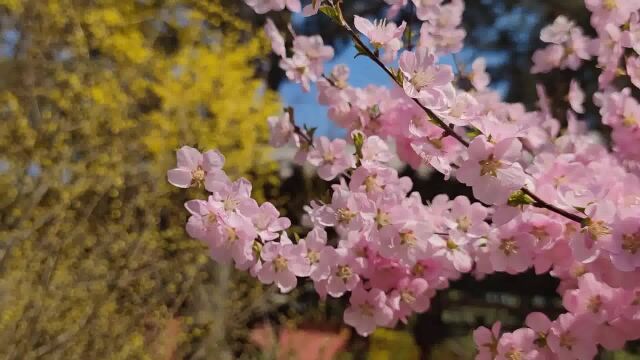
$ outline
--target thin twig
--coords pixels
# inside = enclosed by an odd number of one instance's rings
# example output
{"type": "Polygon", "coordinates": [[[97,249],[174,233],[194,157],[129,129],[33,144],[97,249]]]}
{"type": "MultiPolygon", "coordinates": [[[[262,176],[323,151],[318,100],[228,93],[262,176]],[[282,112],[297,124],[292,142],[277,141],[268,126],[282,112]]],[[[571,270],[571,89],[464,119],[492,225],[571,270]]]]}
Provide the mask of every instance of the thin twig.
{"type": "Polygon", "coordinates": [[[289,107],[285,108],[285,110],[289,115],[289,120],[293,126],[294,128],[294,132],[300,136],[310,147],[313,147],[313,141],[305,131],[297,125],[295,124],[294,117],[294,111],[293,107],[289,107]]]}

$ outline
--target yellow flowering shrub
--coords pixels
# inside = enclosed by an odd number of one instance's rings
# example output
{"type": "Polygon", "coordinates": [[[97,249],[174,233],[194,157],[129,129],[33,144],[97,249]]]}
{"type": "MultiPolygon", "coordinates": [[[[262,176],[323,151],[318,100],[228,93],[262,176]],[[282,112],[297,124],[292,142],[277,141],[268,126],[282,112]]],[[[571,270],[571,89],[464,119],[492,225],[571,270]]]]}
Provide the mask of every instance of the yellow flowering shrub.
{"type": "Polygon", "coordinates": [[[225,321],[212,319],[207,326],[225,329],[243,324],[233,311],[248,311],[244,304],[262,296],[262,287],[247,284],[234,286],[236,274],[217,270],[209,263],[204,245],[188,239],[183,228],[186,216],[180,202],[187,197],[166,184],[166,170],[175,165],[175,150],[183,144],[219,149],[228,155],[226,169],[231,176],[247,176],[255,182],[258,199],[263,184],[277,181],[274,165],[268,160],[266,117],[279,109],[277,98],[254,74],[257,60],[268,52],[265,39],[216,1],[26,0],[0,0],[0,29],[2,36],[0,91],[0,359],[168,359],[176,346],[166,346],[167,329],[180,328],[175,333],[184,344],[203,334],[185,314],[197,289],[218,289],[222,278],[227,285],[216,309],[225,314],[225,321]]]}

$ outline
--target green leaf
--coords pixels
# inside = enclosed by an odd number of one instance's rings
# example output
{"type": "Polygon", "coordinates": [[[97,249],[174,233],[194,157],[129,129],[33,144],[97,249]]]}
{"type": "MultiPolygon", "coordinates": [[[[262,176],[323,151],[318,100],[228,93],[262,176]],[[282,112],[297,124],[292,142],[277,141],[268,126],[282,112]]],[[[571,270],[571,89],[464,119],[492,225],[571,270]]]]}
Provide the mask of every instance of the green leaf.
{"type": "Polygon", "coordinates": [[[508,200],[508,205],[514,207],[520,206],[523,205],[531,205],[535,203],[535,201],[531,196],[527,195],[524,191],[520,190],[517,190],[511,194],[508,200]]]}
{"type": "Polygon", "coordinates": [[[475,128],[471,128],[466,132],[466,136],[472,139],[482,134],[479,130],[475,128]]]}
{"type": "Polygon", "coordinates": [[[364,56],[369,57],[369,55],[368,51],[364,48],[357,42],[355,42],[355,48],[357,52],[357,54],[353,57],[356,58],[359,56],[364,56]]]}
{"type": "Polygon", "coordinates": [[[255,240],[252,246],[252,249],[254,253],[257,257],[261,257],[260,256],[262,248],[262,244],[260,242],[256,241],[255,240]]]}
{"type": "Polygon", "coordinates": [[[317,127],[313,127],[308,129],[307,128],[307,133],[309,137],[309,138],[313,139],[314,135],[317,130],[317,127]]]}
{"type": "Polygon", "coordinates": [[[319,10],[324,14],[330,18],[332,20],[338,24],[341,24],[341,22],[338,10],[337,11],[334,7],[327,5],[322,5],[319,10]]]}
{"type": "Polygon", "coordinates": [[[382,113],[378,104],[375,104],[367,110],[371,119],[376,119],[380,117],[382,113]]]}
{"type": "Polygon", "coordinates": [[[361,152],[364,142],[364,135],[362,132],[358,131],[354,132],[352,137],[356,151],[357,151],[361,152]]]}
{"type": "Polygon", "coordinates": [[[403,36],[403,42],[406,48],[410,50],[413,46],[412,41],[413,38],[412,27],[408,25],[404,32],[402,38],[403,36]]]}
{"type": "Polygon", "coordinates": [[[396,82],[401,86],[402,86],[404,80],[404,76],[401,70],[402,69],[397,69],[397,72],[394,72],[396,82]]]}

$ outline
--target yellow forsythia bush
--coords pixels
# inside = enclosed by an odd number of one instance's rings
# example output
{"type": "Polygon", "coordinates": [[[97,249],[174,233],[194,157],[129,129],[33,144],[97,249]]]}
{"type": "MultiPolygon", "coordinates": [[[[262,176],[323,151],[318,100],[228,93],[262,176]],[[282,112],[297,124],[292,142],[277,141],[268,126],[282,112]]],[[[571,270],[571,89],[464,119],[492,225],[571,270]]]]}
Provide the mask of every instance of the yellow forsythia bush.
{"type": "Polygon", "coordinates": [[[2,36],[0,91],[0,359],[168,359],[178,351],[198,353],[198,349],[176,350],[180,343],[193,343],[212,329],[224,334],[241,325],[243,317],[234,314],[252,310],[243,304],[262,297],[262,287],[236,281],[234,272],[212,268],[203,245],[187,238],[183,228],[186,213],[180,205],[183,194],[166,185],[166,170],[175,165],[175,150],[183,144],[219,149],[228,155],[226,169],[231,175],[252,177],[260,199],[260,187],[277,181],[274,166],[268,159],[266,117],[278,110],[277,96],[254,76],[256,61],[268,52],[265,39],[216,1],[29,0],[0,0],[0,29],[2,36]],[[198,325],[197,311],[188,307],[221,286],[225,291],[201,303],[212,303],[223,316],[207,315],[208,323],[198,325]]]}

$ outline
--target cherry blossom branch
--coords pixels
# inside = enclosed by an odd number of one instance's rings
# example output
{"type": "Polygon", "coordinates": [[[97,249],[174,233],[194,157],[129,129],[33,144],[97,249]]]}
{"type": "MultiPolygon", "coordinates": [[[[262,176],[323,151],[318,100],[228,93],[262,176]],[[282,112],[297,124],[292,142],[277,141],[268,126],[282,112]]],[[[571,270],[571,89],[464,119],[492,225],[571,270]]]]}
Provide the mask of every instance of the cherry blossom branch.
{"type": "Polygon", "coordinates": [[[326,80],[331,86],[336,87],[337,87],[337,85],[334,80],[329,77],[328,77],[324,74],[322,74],[322,78],[326,80]]]}
{"type": "MultiPolygon", "coordinates": [[[[394,72],[386,66],[376,54],[362,41],[358,35],[343,17],[341,9],[338,5],[334,5],[342,25],[352,38],[360,51],[364,51],[364,55],[368,57],[382,69],[385,73],[389,75],[397,85],[402,87],[402,82],[394,72]]],[[[519,189],[526,195],[533,199],[532,205],[539,208],[543,208],[553,212],[577,223],[583,224],[586,219],[580,216],[559,208],[543,200],[525,187],[519,189]]],[[[454,138],[464,146],[469,148],[469,142],[460,135],[449,125],[430,109],[426,107],[416,98],[411,98],[438,126],[444,130],[446,134],[454,138]]]]}
{"type": "Polygon", "coordinates": [[[573,221],[578,223],[583,224],[586,219],[580,216],[559,208],[543,200],[526,188],[522,188],[523,193],[530,197],[535,201],[532,205],[536,207],[543,208],[556,213],[573,221]]]}
{"type": "Polygon", "coordinates": [[[289,115],[289,119],[291,123],[294,128],[294,132],[298,135],[311,147],[313,147],[313,141],[306,132],[302,130],[299,126],[295,124],[294,117],[294,111],[293,107],[288,106],[290,107],[285,108],[285,113],[286,111],[289,115]]]}
{"type": "MultiPolygon", "coordinates": [[[[368,47],[353,30],[343,19],[343,24],[345,28],[349,33],[360,49],[364,50],[367,56],[386,72],[394,81],[398,86],[402,87],[402,83],[398,78],[368,47]]],[[[469,142],[460,135],[458,134],[446,123],[430,109],[426,107],[416,98],[411,98],[422,110],[444,130],[447,135],[451,136],[467,147],[469,146],[469,142]]]]}

